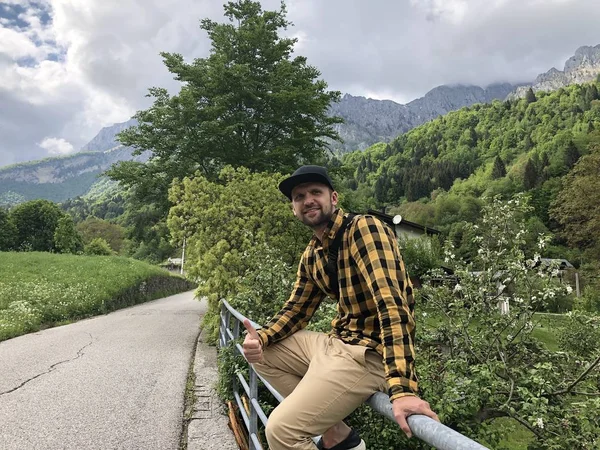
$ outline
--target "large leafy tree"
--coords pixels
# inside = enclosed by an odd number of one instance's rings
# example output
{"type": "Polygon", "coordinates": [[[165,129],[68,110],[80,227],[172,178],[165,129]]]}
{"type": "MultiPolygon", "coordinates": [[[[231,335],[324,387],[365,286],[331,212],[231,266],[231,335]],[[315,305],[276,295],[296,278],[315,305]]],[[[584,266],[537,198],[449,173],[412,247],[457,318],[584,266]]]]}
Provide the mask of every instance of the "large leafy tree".
{"type": "Polygon", "coordinates": [[[4,251],[11,250],[15,244],[16,240],[17,230],[9,215],[6,210],[0,207],[0,251],[4,251]]]}
{"type": "Polygon", "coordinates": [[[587,248],[600,247],[600,145],[592,148],[590,153],[582,157],[564,179],[563,188],[558,195],[551,209],[551,215],[562,227],[564,237],[572,247],[587,248]]]}
{"type": "Polygon", "coordinates": [[[64,214],[56,204],[47,200],[34,200],[16,206],[11,212],[10,216],[17,230],[17,237],[16,244],[19,249],[33,251],[55,251],[54,234],[60,220],[64,214]]]}
{"type": "Polygon", "coordinates": [[[75,228],[73,218],[69,215],[65,215],[59,219],[54,234],[54,245],[57,250],[62,253],[76,253],[84,248],[81,237],[75,228]]]}
{"type": "Polygon", "coordinates": [[[330,102],[339,100],[340,93],[327,91],[327,84],[319,78],[321,72],[308,64],[304,56],[291,56],[296,39],[279,36],[289,25],[284,4],[278,11],[263,11],[259,2],[239,0],[223,6],[228,23],[218,23],[208,19],[202,20],[200,28],[208,33],[212,46],[209,56],[187,63],[181,54],[162,53],[166,67],[182,85],[179,94],[171,96],[164,88],[152,88],[149,95],[155,99],[152,107],[136,114],[139,125],[122,132],[118,138],[123,144],[134,147],[138,153],[148,150],[152,152],[148,163],[122,162],[109,170],[109,176],[134,190],[135,196],[146,204],[150,202],[166,213],[168,209],[167,190],[172,180],[198,173],[213,181],[225,165],[248,167],[251,171],[272,171],[289,172],[302,162],[314,161],[322,156],[326,147],[325,138],[338,139],[332,126],[341,119],[326,116],[330,102]]]}
{"type": "MultiPolygon", "coordinates": [[[[207,296],[209,303],[209,310],[205,318],[209,330],[214,331],[219,310],[218,301],[222,298],[228,298],[239,293],[241,280],[261,276],[257,267],[271,264],[280,267],[296,267],[300,255],[309,239],[310,233],[292,214],[289,203],[277,188],[281,174],[252,173],[246,168],[234,169],[226,166],[221,172],[217,181],[213,182],[200,175],[174,183],[170,191],[170,199],[176,205],[171,208],[167,224],[176,243],[186,242],[184,269],[192,278],[199,280],[198,296],[207,296]]],[[[267,273],[275,274],[271,267],[267,273]]]]}

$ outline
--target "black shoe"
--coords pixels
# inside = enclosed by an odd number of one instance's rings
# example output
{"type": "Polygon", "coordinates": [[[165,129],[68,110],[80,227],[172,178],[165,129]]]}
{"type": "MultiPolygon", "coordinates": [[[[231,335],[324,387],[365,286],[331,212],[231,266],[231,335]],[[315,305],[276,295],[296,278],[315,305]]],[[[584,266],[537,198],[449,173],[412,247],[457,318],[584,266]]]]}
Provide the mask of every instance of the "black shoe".
{"type": "Polygon", "coordinates": [[[343,441],[333,447],[329,448],[324,447],[322,437],[318,442],[316,447],[320,450],[366,450],[366,445],[365,443],[356,432],[352,429],[348,437],[343,441]]]}

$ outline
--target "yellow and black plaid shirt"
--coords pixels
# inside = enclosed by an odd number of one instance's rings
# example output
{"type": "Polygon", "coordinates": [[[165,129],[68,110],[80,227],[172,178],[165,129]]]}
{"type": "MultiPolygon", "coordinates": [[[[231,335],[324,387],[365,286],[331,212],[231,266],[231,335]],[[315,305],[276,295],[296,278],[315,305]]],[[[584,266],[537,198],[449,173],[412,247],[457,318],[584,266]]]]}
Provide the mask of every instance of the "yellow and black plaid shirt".
{"type": "MultiPolygon", "coordinates": [[[[353,219],[340,246],[338,270],[340,292],[338,302],[338,314],[332,322],[332,334],[349,344],[366,346],[377,351],[383,358],[390,399],[417,393],[417,381],[414,366],[414,301],[412,289],[393,231],[378,219],[368,215],[360,215],[353,219]]],[[[299,265],[297,278],[292,294],[281,310],[265,327],[258,331],[264,347],[281,340],[306,326],[321,302],[327,296],[334,298],[325,269],[329,247],[342,223],[344,212],[339,208],[332,217],[321,243],[314,235],[303,254],[299,265]]]]}

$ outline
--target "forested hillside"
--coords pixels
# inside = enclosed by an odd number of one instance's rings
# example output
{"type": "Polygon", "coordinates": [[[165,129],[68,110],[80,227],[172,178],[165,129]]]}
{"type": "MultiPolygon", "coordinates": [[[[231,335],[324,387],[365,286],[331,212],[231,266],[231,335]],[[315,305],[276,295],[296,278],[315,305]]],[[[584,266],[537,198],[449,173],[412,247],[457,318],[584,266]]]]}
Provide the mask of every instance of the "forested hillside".
{"type": "MultiPolygon", "coordinates": [[[[537,215],[529,221],[534,230],[558,232],[563,242],[575,244],[571,237],[560,233],[571,218],[563,216],[555,202],[559,197],[562,203],[582,200],[581,196],[561,194],[568,187],[561,182],[582,156],[591,153],[600,143],[600,78],[594,83],[575,85],[550,93],[529,93],[524,99],[472,106],[446,115],[409,132],[388,144],[378,144],[362,152],[355,152],[344,157],[345,175],[344,185],[351,191],[355,209],[387,207],[391,211],[404,213],[407,219],[438,227],[452,235],[463,220],[472,221],[479,215],[479,199],[484,196],[500,195],[506,199],[518,192],[528,192],[537,215]]],[[[591,209],[595,200],[593,195],[588,197],[591,209]]],[[[594,247],[597,243],[593,239],[585,245],[594,247]]]]}

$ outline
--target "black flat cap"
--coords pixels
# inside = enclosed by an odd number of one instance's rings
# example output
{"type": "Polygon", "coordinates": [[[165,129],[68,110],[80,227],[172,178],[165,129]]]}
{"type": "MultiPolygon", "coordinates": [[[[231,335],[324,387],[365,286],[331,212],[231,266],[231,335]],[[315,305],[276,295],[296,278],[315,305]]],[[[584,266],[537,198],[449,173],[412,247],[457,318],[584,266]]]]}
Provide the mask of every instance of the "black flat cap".
{"type": "Polygon", "coordinates": [[[332,182],[325,168],[320,166],[312,165],[306,165],[299,168],[289,177],[283,180],[279,185],[279,190],[287,197],[291,200],[291,197],[293,188],[301,184],[311,182],[318,182],[329,186],[333,190],[335,190],[332,182]]]}

